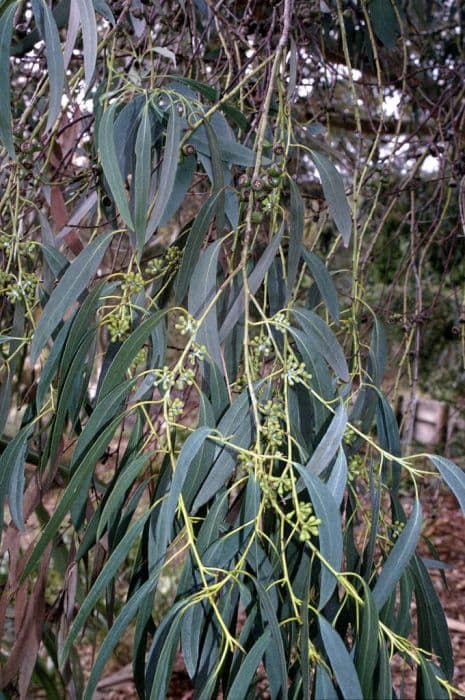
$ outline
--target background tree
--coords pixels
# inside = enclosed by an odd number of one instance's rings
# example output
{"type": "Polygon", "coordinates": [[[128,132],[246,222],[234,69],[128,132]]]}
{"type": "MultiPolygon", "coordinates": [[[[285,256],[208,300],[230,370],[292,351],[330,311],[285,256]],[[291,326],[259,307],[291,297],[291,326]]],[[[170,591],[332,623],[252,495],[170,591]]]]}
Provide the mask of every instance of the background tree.
{"type": "Polygon", "coordinates": [[[198,698],[253,698],[261,674],[273,698],[394,697],[391,662],[417,674],[417,698],[452,696],[453,662],[446,620],[423,559],[416,552],[422,525],[420,487],[433,474],[442,476],[465,508],[463,471],[443,457],[411,454],[414,410],[433,342],[452,345],[447,370],[437,381],[453,399],[463,378],[463,131],[463,7],[455,2],[390,1],[350,2],[184,2],[0,1],[1,256],[2,383],[0,388],[1,500],[9,506],[3,517],[2,688],[27,698],[32,683],[52,697],[90,697],[121,636],[131,634],[134,680],[140,697],[165,698],[174,659],[179,649],[198,698]],[[85,684],[76,647],[82,630],[97,652],[85,684]],[[390,402],[405,384],[410,396],[401,436],[390,402]],[[392,327],[391,370],[383,384],[388,361],[385,326],[392,327]],[[172,589],[166,601],[164,579],[172,589]]]}

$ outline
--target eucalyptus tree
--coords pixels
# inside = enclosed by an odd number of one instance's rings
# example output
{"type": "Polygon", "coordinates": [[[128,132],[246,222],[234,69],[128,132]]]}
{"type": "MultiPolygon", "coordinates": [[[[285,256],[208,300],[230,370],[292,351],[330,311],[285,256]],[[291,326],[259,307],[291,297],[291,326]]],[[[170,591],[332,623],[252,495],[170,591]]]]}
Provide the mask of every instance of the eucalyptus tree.
{"type": "Polygon", "coordinates": [[[2,539],[2,688],[23,697],[40,687],[51,697],[91,697],[118,642],[130,633],[135,687],[140,697],[166,698],[175,656],[180,653],[198,698],[249,698],[265,683],[272,698],[397,698],[393,664],[405,675],[417,674],[417,698],[450,697],[453,690],[453,660],[445,615],[427,570],[442,564],[417,553],[422,528],[421,485],[432,476],[443,478],[465,509],[465,483],[461,469],[441,456],[405,453],[383,379],[390,354],[383,322],[396,315],[403,327],[398,366],[410,376],[413,402],[419,379],[424,285],[445,244],[449,271],[460,248],[459,223],[446,224],[452,212],[459,219],[460,139],[463,130],[461,8],[452,3],[372,2],[185,2],[3,0],[0,5],[1,256],[2,385],[0,390],[2,539]],[[397,271],[375,264],[391,244],[395,238],[397,271]],[[96,648],[91,669],[79,667],[82,643],[96,648]],[[399,284],[404,292],[400,311],[390,308],[399,284]],[[6,611],[15,619],[15,635],[6,623],[6,611]],[[421,210],[433,213],[426,225],[421,210]]]}

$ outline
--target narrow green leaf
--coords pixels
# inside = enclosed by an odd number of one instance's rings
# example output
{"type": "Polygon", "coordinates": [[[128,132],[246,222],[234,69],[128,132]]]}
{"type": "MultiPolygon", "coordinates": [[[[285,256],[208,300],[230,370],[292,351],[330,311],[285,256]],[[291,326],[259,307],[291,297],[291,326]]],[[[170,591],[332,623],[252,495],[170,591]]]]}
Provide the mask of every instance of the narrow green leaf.
{"type": "Polygon", "coordinates": [[[63,317],[70,305],[74,303],[85,289],[93,277],[106,251],[113,233],[112,231],[95,239],[82,251],[66,270],[57,286],[52,293],[42,314],[34,334],[31,346],[31,360],[36,362],[43,347],[63,317]]]}
{"type": "Polygon", "coordinates": [[[417,694],[416,696],[418,700],[447,700],[451,697],[446,688],[437,679],[442,677],[440,672],[430,660],[421,657],[420,661],[419,676],[417,686],[417,694]]]}
{"type": "Polygon", "coordinates": [[[91,613],[102,594],[117,574],[119,568],[126,558],[133,544],[141,533],[146,522],[151,513],[151,509],[147,509],[136,521],[131,527],[114,550],[85,598],[80,605],[60,655],[60,668],[64,665],[71,651],[72,646],[87,618],[91,613]]]}
{"type": "Polygon", "coordinates": [[[30,556],[25,566],[21,580],[25,580],[34,569],[42,556],[48,544],[54,537],[73,502],[80,492],[81,487],[93,470],[97,461],[106,449],[113,436],[115,431],[121,420],[121,415],[114,419],[99,435],[79,464],[74,474],[63,493],[30,556]]]}
{"type": "Polygon", "coordinates": [[[175,282],[175,296],[177,304],[181,303],[188,289],[193,270],[197,263],[204,238],[213,219],[218,197],[220,193],[213,194],[202,206],[195,219],[187,238],[180,269],[175,282]]]}
{"type": "Polygon", "coordinates": [[[227,700],[236,700],[239,698],[246,698],[258,666],[271,640],[271,632],[268,628],[256,641],[251,648],[240,666],[239,671],[235,677],[227,696],[227,700]]]}
{"type": "Polygon", "coordinates": [[[53,125],[60,111],[65,77],[63,56],[60,44],[60,39],[55,19],[45,0],[32,0],[32,8],[38,29],[45,43],[47,54],[47,64],[50,92],[48,115],[46,128],[47,132],[53,125]]]}
{"type": "Polygon", "coordinates": [[[332,495],[338,507],[341,504],[344,494],[347,482],[348,474],[347,459],[343,449],[341,448],[334,463],[329,477],[326,483],[328,489],[332,495]]]}
{"type": "Polygon", "coordinates": [[[352,700],[362,700],[364,698],[358,677],[352,660],[342,639],[332,626],[324,617],[319,616],[319,625],[324,647],[328,657],[343,697],[352,700]]]}
{"type": "Polygon", "coordinates": [[[123,504],[124,498],[126,493],[146,464],[151,455],[149,454],[144,454],[135,458],[127,464],[118,477],[104,505],[98,524],[96,539],[99,540],[108,524],[115,514],[119,512],[123,504]]]}
{"type": "Polygon", "coordinates": [[[287,282],[288,293],[292,294],[297,274],[302,248],[302,244],[304,232],[304,212],[305,214],[304,203],[299,188],[293,179],[289,176],[290,196],[289,241],[288,255],[287,282]]]}
{"type": "Polygon", "coordinates": [[[393,8],[391,0],[372,0],[368,5],[368,10],[375,34],[388,49],[394,49],[400,32],[400,29],[396,13],[393,8]]]}
{"type": "Polygon", "coordinates": [[[24,485],[24,475],[25,457],[27,446],[27,442],[33,428],[33,424],[29,424],[20,429],[13,439],[9,441],[6,447],[0,455],[0,503],[1,513],[0,520],[3,524],[3,502],[5,494],[8,493],[9,505],[11,515],[14,523],[19,530],[24,530],[24,521],[22,505],[24,485]]]}
{"type": "Polygon", "coordinates": [[[304,260],[307,265],[330,314],[336,324],[339,325],[339,307],[337,293],[331,276],[323,262],[317,255],[303,247],[302,252],[304,260]]]}
{"type": "Polygon", "coordinates": [[[464,471],[448,459],[437,455],[430,455],[430,459],[439,472],[446,483],[454,494],[465,516],[465,475],[464,471]]]}
{"type": "Polygon", "coordinates": [[[83,42],[84,68],[86,87],[88,89],[92,79],[95,68],[97,56],[97,27],[94,8],[92,0],[80,0],[78,4],[79,8],[83,42]]]}
{"type": "MultiPolygon", "coordinates": [[[[218,256],[224,239],[219,239],[210,245],[200,258],[192,274],[189,288],[188,301],[188,309],[190,314],[199,321],[212,301],[217,291],[217,278],[218,256]]],[[[223,362],[219,336],[216,303],[208,312],[198,327],[195,340],[206,347],[210,357],[221,370],[223,362]]]]}
{"type": "Polygon", "coordinates": [[[178,166],[181,137],[181,128],[182,122],[177,110],[177,105],[172,105],[168,121],[163,159],[155,202],[147,226],[145,236],[146,243],[159,226],[172,195],[176,179],[176,174],[178,166]]]}
{"type": "Polygon", "coordinates": [[[252,579],[257,591],[262,615],[266,621],[271,634],[271,643],[266,651],[265,660],[265,665],[271,688],[272,696],[283,700],[287,700],[288,696],[288,679],[287,666],[282,635],[275,608],[270,594],[258,580],[252,579]]]}
{"type": "Polygon", "coordinates": [[[128,627],[146,598],[150,596],[158,581],[158,576],[155,576],[152,571],[152,576],[136,591],[126,603],[118,616],[114,621],[99,650],[99,652],[91,670],[83,698],[83,700],[93,700],[96,686],[103,671],[104,667],[114,648],[123,634],[127,631],[128,627]]]}
{"type": "Polygon", "coordinates": [[[422,522],[422,510],[419,502],[415,501],[411,515],[398,538],[383,567],[372,593],[375,602],[379,611],[381,609],[391,594],[414,553],[420,535],[422,522]]]}
{"type": "Polygon", "coordinates": [[[101,119],[98,131],[98,145],[103,171],[114,200],[123,220],[130,230],[134,230],[134,226],[129,208],[123,179],[119,165],[117,155],[115,144],[114,123],[114,116],[118,103],[114,102],[105,112],[101,119]]]}
{"type": "Polygon", "coordinates": [[[13,2],[2,14],[0,18],[0,95],[2,96],[0,102],[0,137],[7,151],[11,158],[15,157],[12,128],[11,102],[10,79],[10,69],[9,65],[14,15],[17,9],[17,4],[13,2]]]}
{"type": "MultiPolygon", "coordinates": [[[[280,228],[258,261],[248,279],[248,288],[252,294],[257,292],[278,251],[281,240],[284,230],[284,224],[281,224],[280,228]]],[[[232,330],[243,313],[245,306],[245,295],[242,288],[237,297],[233,303],[220,329],[220,342],[224,342],[229,334],[232,330]]]]}
{"type": "Polygon", "coordinates": [[[391,676],[389,652],[383,637],[379,641],[379,646],[380,660],[378,674],[378,680],[377,691],[375,696],[376,700],[392,700],[392,680],[391,676]]]}
{"type": "Polygon", "coordinates": [[[315,449],[310,459],[306,465],[306,469],[316,475],[318,475],[327,467],[341,445],[347,423],[347,413],[344,405],[342,402],[338,407],[325,434],[315,449]]]}
{"type": "Polygon", "coordinates": [[[315,679],[315,685],[314,700],[339,700],[339,696],[329,675],[325,668],[322,666],[318,665],[316,670],[315,679]]]}
{"type": "Polygon", "coordinates": [[[343,381],[349,381],[350,375],[345,356],[341,347],[334,333],[324,321],[313,312],[302,308],[295,308],[292,312],[299,323],[304,333],[309,349],[319,352],[332,368],[343,381]]]}
{"type": "MultiPolygon", "coordinates": [[[[180,636],[182,618],[180,614],[173,614],[173,609],[171,609],[169,618],[165,617],[155,635],[146,665],[147,685],[150,695],[148,695],[149,700],[165,700],[167,696],[167,692],[171,673],[180,636]],[[164,623],[169,620],[168,630],[166,631],[164,623]],[[159,630],[161,630],[161,634],[159,637],[159,630]],[[148,679],[151,674],[152,678],[148,679]],[[151,672],[153,667],[153,675],[151,672]]],[[[178,613],[178,608],[185,603],[175,606],[176,613],[178,613]]]]}
{"type": "Polygon", "coordinates": [[[60,359],[73,319],[73,317],[65,322],[56,337],[49,353],[46,359],[40,374],[36,397],[38,407],[42,407],[48,390],[59,365],[60,359]]]}
{"type": "Polygon", "coordinates": [[[207,133],[209,148],[209,153],[211,160],[213,180],[213,193],[219,195],[216,201],[216,216],[217,230],[221,238],[224,228],[224,219],[225,197],[224,189],[225,181],[219,143],[217,136],[211,125],[206,121],[204,125],[207,133]]]}
{"type": "Polygon", "coordinates": [[[197,162],[194,154],[189,156],[183,156],[180,161],[177,170],[172,192],[160,221],[159,227],[164,226],[177,212],[184,200],[186,196],[193,179],[197,162]]]}
{"type": "MultiPolygon", "coordinates": [[[[250,408],[250,400],[248,390],[244,390],[240,396],[235,400],[226,412],[217,427],[219,433],[227,438],[229,443],[241,447],[248,447],[252,439],[253,431],[253,423],[250,408]]],[[[237,459],[237,451],[226,445],[222,447],[218,447],[213,465],[203,482],[199,487],[198,492],[192,506],[192,513],[196,512],[199,508],[210,500],[230,478],[234,470],[237,459]]]]}
{"type": "Polygon", "coordinates": [[[452,681],[454,669],[453,651],[446,616],[441,602],[425,566],[417,554],[413,556],[409,567],[414,579],[414,587],[417,609],[418,646],[427,651],[434,651],[447,678],[452,681]]]}
{"type": "Polygon", "coordinates": [[[93,4],[97,12],[112,25],[115,26],[115,19],[113,14],[107,3],[103,0],[93,0],[93,4]]]}
{"type": "Polygon", "coordinates": [[[345,246],[348,246],[352,229],[352,220],[351,213],[345,192],[344,184],[341,176],[326,156],[317,151],[312,151],[310,156],[318,171],[320,178],[324,194],[328,204],[330,212],[340,233],[345,246]]]}
{"type": "Polygon", "coordinates": [[[341,524],[341,518],[338,507],[327,487],[318,477],[312,474],[305,468],[299,465],[295,465],[306,487],[311,499],[315,513],[320,522],[318,527],[319,547],[323,560],[321,564],[321,581],[319,603],[319,609],[323,608],[331,597],[338,581],[336,578],[324,563],[325,561],[336,572],[340,571],[343,553],[343,544],[341,524]]]}
{"type": "Polygon", "coordinates": [[[134,182],[134,214],[135,248],[140,258],[145,241],[145,236],[146,222],[150,190],[151,174],[151,158],[152,140],[150,119],[148,105],[143,108],[135,144],[136,164],[134,182]]]}
{"type": "Polygon", "coordinates": [[[359,678],[364,698],[369,698],[373,697],[373,680],[378,660],[378,644],[379,622],[378,612],[370,590],[364,581],[364,604],[362,616],[361,628],[358,638],[356,649],[356,661],[355,665],[359,678]]]}
{"type": "Polygon", "coordinates": [[[161,322],[167,311],[158,311],[141,322],[123,343],[118,350],[105,375],[101,384],[99,392],[99,401],[119,384],[136,356],[143,346],[154,329],[161,322]]]}
{"type": "Polygon", "coordinates": [[[172,526],[179,499],[185,481],[187,477],[190,465],[207,438],[212,433],[211,428],[207,427],[201,427],[189,436],[185,442],[179,455],[168,494],[162,505],[160,515],[157,522],[156,534],[155,538],[160,551],[165,551],[171,539],[172,533],[172,526]]]}

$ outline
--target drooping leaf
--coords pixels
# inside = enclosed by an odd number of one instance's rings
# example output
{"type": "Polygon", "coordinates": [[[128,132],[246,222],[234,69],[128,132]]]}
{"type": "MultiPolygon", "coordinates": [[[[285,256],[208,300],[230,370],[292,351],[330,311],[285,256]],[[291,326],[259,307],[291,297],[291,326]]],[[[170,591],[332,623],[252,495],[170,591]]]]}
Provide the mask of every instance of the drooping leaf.
{"type": "Polygon", "coordinates": [[[48,544],[56,534],[71,505],[80,491],[82,484],[93,470],[97,461],[106,449],[122,417],[118,416],[99,435],[83,457],[62,495],[29,558],[26,563],[22,576],[23,580],[33,571],[43,554],[48,544]]]}
{"type": "Polygon", "coordinates": [[[185,198],[192,182],[196,166],[196,160],[195,155],[188,155],[181,158],[178,166],[171,196],[167,204],[159,224],[160,227],[164,226],[177,212],[185,198]]]}
{"type": "Polygon", "coordinates": [[[60,655],[60,666],[63,666],[70,653],[72,646],[87,618],[91,613],[102,594],[116,575],[121,564],[127,558],[129,550],[140,534],[151,512],[148,508],[135,522],[114,550],[93,585],[83,602],[80,605],[77,613],[69,632],[60,655]]]}
{"type": "Polygon", "coordinates": [[[306,468],[296,465],[298,471],[310,496],[316,516],[321,521],[318,527],[319,549],[324,560],[321,564],[321,580],[319,604],[319,609],[322,609],[331,597],[335,588],[337,581],[334,575],[324,563],[326,561],[333,570],[339,572],[342,563],[343,545],[340,512],[326,485],[306,468]]]}
{"type": "Polygon", "coordinates": [[[17,7],[15,2],[4,11],[0,17],[0,94],[2,97],[0,101],[0,137],[7,151],[11,158],[15,157],[12,128],[10,77],[10,71],[9,67],[11,43],[14,17],[17,7]]]}
{"type": "Polygon", "coordinates": [[[89,88],[95,68],[97,56],[97,27],[94,8],[92,0],[80,0],[78,4],[80,13],[80,18],[82,30],[84,63],[84,69],[86,88],[89,88]]]}
{"type": "Polygon", "coordinates": [[[55,19],[50,9],[45,0],[32,0],[32,8],[38,29],[45,43],[47,54],[47,66],[50,89],[49,103],[46,130],[48,131],[53,125],[60,111],[65,77],[63,56],[60,44],[60,39],[55,19]]]}
{"type": "Polygon", "coordinates": [[[306,263],[330,314],[336,324],[339,325],[339,306],[337,292],[330,274],[321,259],[315,254],[302,247],[302,253],[305,263],[306,263]]]}
{"type": "Polygon", "coordinates": [[[335,501],[338,506],[341,504],[345,490],[347,482],[348,473],[347,460],[343,449],[341,448],[339,451],[337,456],[331,469],[331,472],[326,484],[335,501]]]}
{"type": "Polygon", "coordinates": [[[115,112],[118,106],[118,102],[113,102],[110,106],[104,113],[100,121],[98,132],[98,145],[103,171],[116,205],[123,220],[130,230],[134,230],[134,226],[127,199],[125,187],[118,160],[115,142],[115,130],[114,126],[115,112]]]}
{"type": "Polygon", "coordinates": [[[271,633],[268,628],[255,642],[251,648],[240,666],[239,671],[235,677],[227,696],[227,700],[234,700],[247,697],[247,695],[257,668],[271,640],[271,633]]]}
{"type": "Polygon", "coordinates": [[[373,598],[378,609],[381,609],[391,594],[415,551],[421,530],[422,520],[422,510],[419,502],[415,501],[411,515],[398,538],[384,565],[372,592],[373,598]]]}
{"type": "Polygon", "coordinates": [[[324,648],[326,652],[343,697],[352,700],[363,700],[363,694],[353,661],[344,643],[339,635],[329,622],[323,616],[319,616],[319,622],[320,632],[323,640],[324,648]]]}
{"type": "Polygon", "coordinates": [[[437,679],[442,677],[439,669],[428,659],[421,658],[420,662],[419,675],[417,682],[417,698],[424,700],[448,700],[450,695],[446,688],[437,679]]]}
{"type": "Polygon", "coordinates": [[[324,321],[313,312],[302,308],[294,308],[292,312],[299,323],[305,336],[309,348],[314,350],[322,355],[323,357],[343,381],[349,381],[350,375],[345,356],[341,347],[334,333],[324,321]]]}
{"type": "MultiPolygon", "coordinates": [[[[275,235],[258,261],[250,275],[248,281],[248,288],[253,295],[260,286],[270,266],[278,251],[281,240],[284,230],[284,224],[282,224],[279,230],[275,235]]],[[[230,309],[220,329],[220,341],[224,342],[234,327],[244,311],[245,299],[244,289],[242,289],[230,309]]]]}
{"type": "Polygon", "coordinates": [[[356,649],[356,668],[363,693],[364,698],[373,697],[373,681],[378,660],[378,646],[379,624],[378,612],[370,590],[364,582],[364,603],[362,615],[361,629],[358,638],[356,649]]]}
{"type": "Polygon", "coordinates": [[[221,160],[220,148],[217,136],[211,125],[206,121],[204,126],[207,132],[208,143],[209,147],[209,155],[211,160],[213,181],[213,195],[219,194],[216,200],[216,214],[217,230],[221,238],[224,228],[224,222],[225,195],[224,191],[225,181],[223,166],[221,160]]]}
{"type": "Polygon", "coordinates": [[[134,218],[135,248],[140,258],[145,240],[146,221],[148,206],[150,189],[151,173],[151,156],[152,140],[150,119],[148,105],[143,108],[135,144],[136,164],[134,180],[134,218]]]}
{"type": "Polygon", "coordinates": [[[341,236],[345,246],[348,246],[352,229],[352,218],[351,213],[345,192],[344,184],[341,176],[337,170],[328,159],[325,155],[317,151],[312,151],[310,156],[318,171],[325,197],[328,203],[329,209],[332,216],[341,236]]]}
{"type": "Polygon", "coordinates": [[[37,361],[40,353],[45,344],[63,317],[70,305],[74,303],[85,289],[93,277],[106,251],[113,233],[109,232],[95,239],[84,249],[67,269],[49,298],[45,309],[34,332],[31,348],[31,357],[33,362],[37,361]]]}
{"type": "Polygon", "coordinates": [[[208,247],[199,260],[192,274],[189,288],[188,301],[189,312],[198,322],[202,319],[197,331],[196,340],[207,348],[209,355],[219,368],[223,366],[218,327],[216,304],[206,313],[215,296],[217,289],[217,278],[218,256],[224,239],[220,239],[208,247]]]}
{"type": "Polygon", "coordinates": [[[436,455],[430,455],[430,459],[439,472],[446,483],[454,494],[465,516],[465,474],[463,470],[446,458],[436,455]]]}
{"type": "Polygon", "coordinates": [[[342,402],[338,407],[325,434],[313,453],[305,468],[316,475],[320,474],[329,464],[341,444],[347,423],[347,413],[344,405],[342,402]]]}
{"type": "Polygon", "coordinates": [[[302,250],[302,243],[304,231],[304,213],[305,215],[304,203],[298,187],[292,178],[289,178],[290,194],[289,245],[287,258],[288,262],[287,275],[287,284],[289,295],[293,291],[296,278],[302,250]]]}
{"type": "Polygon", "coordinates": [[[388,49],[395,49],[396,41],[400,33],[400,29],[398,19],[391,2],[384,2],[384,0],[372,0],[368,5],[368,10],[375,34],[388,49]]]}
{"type": "Polygon", "coordinates": [[[179,157],[179,153],[181,138],[181,119],[178,113],[176,105],[172,105],[168,121],[165,145],[163,153],[163,158],[156,196],[155,202],[146,227],[145,240],[147,242],[159,226],[172,196],[175,183],[179,157]]]}
{"type": "Polygon", "coordinates": [[[179,303],[183,300],[189,286],[192,274],[198,260],[204,238],[212,221],[220,193],[218,192],[210,197],[202,206],[194,221],[188,236],[184,250],[180,269],[176,279],[175,288],[176,302],[179,303]]]}

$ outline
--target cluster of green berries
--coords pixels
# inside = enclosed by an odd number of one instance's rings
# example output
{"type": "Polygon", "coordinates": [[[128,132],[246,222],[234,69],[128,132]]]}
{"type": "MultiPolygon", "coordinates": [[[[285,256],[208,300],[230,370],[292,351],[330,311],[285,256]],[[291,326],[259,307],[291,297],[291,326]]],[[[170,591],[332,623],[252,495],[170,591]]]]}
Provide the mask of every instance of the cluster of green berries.
{"type": "Polygon", "coordinates": [[[0,231],[0,250],[2,250],[8,255],[16,250],[19,256],[32,258],[33,255],[38,244],[34,241],[24,240],[19,240],[15,237],[0,231]]]}
{"type": "Polygon", "coordinates": [[[206,346],[193,342],[191,348],[191,350],[188,355],[188,359],[189,363],[193,366],[198,362],[204,361],[207,351],[206,346]]]}
{"type": "Polygon", "coordinates": [[[140,272],[128,271],[124,276],[123,280],[121,284],[121,290],[124,296],[129,298],[143,290],[145,285],[144,280],[140,272]]]}
{"type": "Polygon", "coordinates": [[[132,322],[132,315],[129,306],[123,303],[114,307],[114,309],[106,316],[105,323],[109,333],[111,342],[120,342],[128,336],[132,322]]]}
{"type": "MultiPolygon", "coordinates": [[[[258,225],[263,221],[265,213],[272,211],[275,207],[279,206],[280,195],[280,191],[282,187],[282,180],[285,173],[285,162],[279,158],[276,162],[272,163],[268,168],[262,170],[257,176],[253,176],[247,173],[243,173],[238,180],[238,184],[240,191],[240,195],[243,200],[248,201],[253,192],[255,206],[252,215],[252,222],[258,225]]],[[[274,151],[276,155],[282,155],[283,151],[282,146],[275,146],[274,151]]]]}
{"type": "Polygon", "coordinates": [[[283,312],[277,312],[271,320],[272,324],[279,330],[285,331],[289,329],[290,324],[286,316],[283,312]]]}
{"type": "Polygon", "coordinates": [[[270,336],[263,334],[261,334],[252,339],[250,344],[253,351],[257,359],[262,358],[268,358],[272,353],[272,342],[270,336]]]}
{"type": "Polygon", "coordinates": [[[178,247],[173,245],[168,248],[163,256],[155,258],[147,262],[145,269],[145,273],[148,278],[158,278],[162,277],[167,273],[173,273],[179,268],[182,252],[178,247]]]}
{"type": "Polygon", "coordinates": [[[359,454],[351,456],[348,461],[348,477],[349,481],[353,481],[365,473],[365,462],[363,456],[359,454]]]}
{"type": "Polygon", "coordinates": [[[283,407],[279,401],[268,400],[265,405],[259,405],[259,409],[265,418],[261,430],[264,437],[272,447],[276,447],[282,445],[284,440],[284,431],[282,427],[282,421],[284,414],[283,407]]]}
{"type": "Polygon", "coordinates": [[[170,421],[175,421],[177,417],[181,414],[184,408],[184,403],[178,396],[169,402],[168,410],[167,414],[170,421]]]}
{"type": "Polygon", "coordinates": [[[355,442],[357,438],[357,435],[351,426],[348,425],[345,430],[343,439],[344,443],[348,446],[352,446],[355,442]]]}
{"type": "Polygon", "coordinates": [[[28,306],[34,304],[36,296],[36,291],[39,281],[35,273],[29,273],[22,271],[18,277],[11,273],[0,271],[0,295],[5,295],[9,301],[13,304],[18,301],[22,301],[28,306]]]}
{"type": "Polygon", "coordinates": [[[285,371],[285,375],[289,386],[293,386],[297,383],[302,383],[310,381],[312,376],[306,369],[304,362],[299,362],[295,357],[291,357],[288,361],[285,371]]]}
{"type": "Polygon", "coordinates": [[[321,520],[314,515],[312,504],[307,502],[299,502],[298,510],[292,511],[288,514],[289,521],[297,523],[299,531],[299,539],[303,542],[309,541],[313,537],[318,536],[321,520]]]}
{"type": "Polygon", "coordinates": [[[179,331],[182,336],[187,335],[190,337],[194,336],[197,331],[198,325],[198,321],[189,314],[187,312],[185,315],[179,316],[175,324],[175,329],[179,331]]]}
{"type": "Polygon", "coordinates": [[[405,526],[405,523],[401,521],[397,520],[396,520],[392,523],[391,532],[391,537],[392,541],[396,541],[400,535],[405,526]]]}

